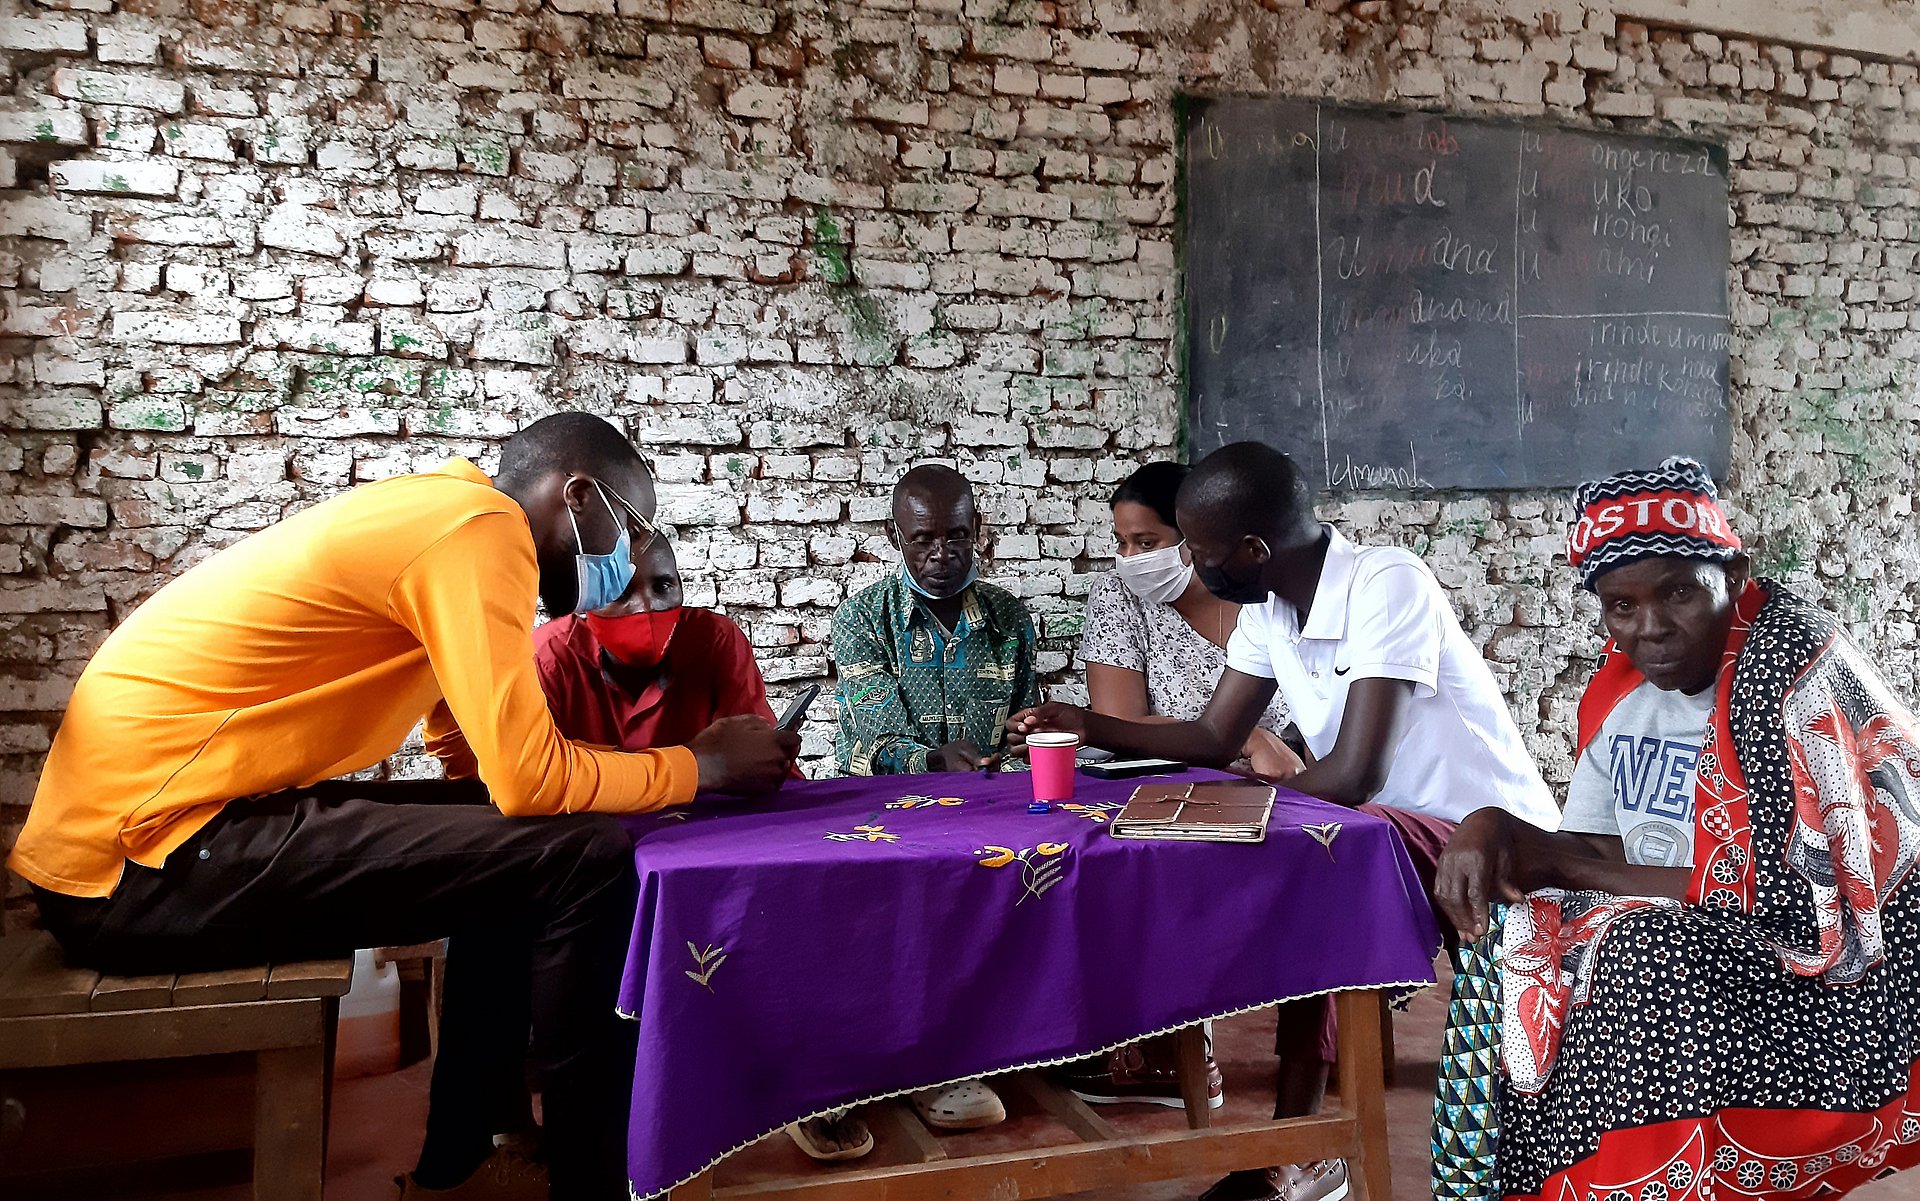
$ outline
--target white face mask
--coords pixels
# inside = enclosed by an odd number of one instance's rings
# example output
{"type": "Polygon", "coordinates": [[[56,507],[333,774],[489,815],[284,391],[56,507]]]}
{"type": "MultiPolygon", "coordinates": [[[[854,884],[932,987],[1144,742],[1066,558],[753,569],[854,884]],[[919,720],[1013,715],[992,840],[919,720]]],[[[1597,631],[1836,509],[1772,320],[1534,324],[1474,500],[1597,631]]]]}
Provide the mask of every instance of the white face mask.
{"type": "Polygon", "coordinates": [[[1141,599],[1151,603],[1168,604],[1184,593],[1193,575],[1193,567],[1181,557],[1184,543],[1123,557],[1116,557],[1115,569],[1125,586],[1141,599]]]}

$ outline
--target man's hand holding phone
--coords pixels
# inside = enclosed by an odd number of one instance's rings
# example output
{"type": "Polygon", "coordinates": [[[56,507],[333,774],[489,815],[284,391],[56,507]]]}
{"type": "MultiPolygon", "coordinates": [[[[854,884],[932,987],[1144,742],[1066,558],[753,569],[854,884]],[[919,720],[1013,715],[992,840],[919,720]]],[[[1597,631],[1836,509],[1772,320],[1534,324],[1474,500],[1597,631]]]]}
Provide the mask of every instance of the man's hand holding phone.
{"type": "Polygon", "coordinates": [[[702,792],[721,792],[750,795],[774,792],[786,781],[800,748],[799,734],[770,725],[763,717],[740,714],[715,721],[687,744],[699,768],[699,787],[702,792]]]}

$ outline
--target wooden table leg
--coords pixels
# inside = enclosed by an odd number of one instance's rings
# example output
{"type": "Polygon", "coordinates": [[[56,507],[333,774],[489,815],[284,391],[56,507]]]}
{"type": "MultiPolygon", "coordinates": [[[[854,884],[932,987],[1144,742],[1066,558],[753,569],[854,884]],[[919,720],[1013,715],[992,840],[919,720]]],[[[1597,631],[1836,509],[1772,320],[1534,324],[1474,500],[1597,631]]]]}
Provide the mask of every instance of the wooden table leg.
{"type": "Polygon", "coordinates": [[[325,1049],[322,1043],[257,1052],[252,1194],[256,1201],[322,1201],[325,1160],[325,1049]]]}
{"type": "Polygon", "coordinates": [[[1382,990],[1379,994],[1380,1024],[1380,1038],[1384,1068],[1384,1082],[1390,1089],[1396,1082],[1397,1053],[1394,1035],[1393,1016],[1394,1010],[1387,993],[1382,990]]]}
{"type": "Polygon", "coordinates": [[[323,998],[323,1025],[324,1029],[323,1052],[324,1069],[322,1088],[322,1129],[321,1154],[323,1163],[330,1147],[331,1113],[338,1039],[338,1019],[339,997],[323,998]]]}
{"type": "Polygon", "coordinates": [[[712,1172],[710,1170],[681,1185],[676,1187],[669,1192],[667,1201],[709,1201],[713,1194],[712,1172]]]}
{"type": "Polygon", "coordinates": [[[1178,1076],[1189,1129],[1203,1129],[1211,1126],[1212,1112],[1209,1103],[1208,1074],[1206,1070],[1206,1038],[1204,1026],[1198,1024],[1179,1031],[1175,1036],[1178,1053],[1178,1076]]]}
{"type": "Polygon", "coordinates": [[[1352,1115],[1357,1125],[1356,1140],[1359,1152],[1347,1162],[1353,1201],[1390,1201],[1392,1196],[1381,1042],[1381,993],[1376,990],[1356,990],[1336,993],[1338,1024],[1338,1066],[1341,1107],[1352,1115]]]}

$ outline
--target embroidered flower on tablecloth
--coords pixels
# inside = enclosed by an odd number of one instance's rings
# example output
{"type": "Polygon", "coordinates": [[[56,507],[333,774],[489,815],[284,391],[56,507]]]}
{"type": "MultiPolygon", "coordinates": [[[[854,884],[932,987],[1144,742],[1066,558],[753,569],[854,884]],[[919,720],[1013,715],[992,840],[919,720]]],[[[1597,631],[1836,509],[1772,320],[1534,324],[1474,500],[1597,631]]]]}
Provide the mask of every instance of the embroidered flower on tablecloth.
{"type": "Polygon", "coordinates": [[[825,840],[844,842],[898,842],[899,835],[886,831],[884,825],[876,824],[864,824],[856,826],[852,832],[831,832],[824,835],[825,840]]]}
{"type": "Polygon", "coordinates": [[[989,845],[975,851],[980,866],[999,869],[1018,862],[1022,870],[1024,892],[1016,901],[1016,906],[1027,899],[1041,897],[1062,879],[1066,869],[1066,860],[1062,857],[1069,848],[1069,844],[1056,842],[1042,842],[1033,847],[1016,850],[1008,847],[989,845]]]}
{"type": "Polygon", "coordinates": [[[885,808],[891,810],[907,810],[938,807],[958,807],[964,803],[963,798],[952,796],[936,797],[924,795],[910,794],[885,804],[885,808]]]}
{"type": "Polygon", "coordinates": [[[1119,802],[1095,802],[1086,804],[1068,803],[1058,806],[1063,812],[1098,823],[1105,823],[1109,821],[1112,813],[1124,808],[1119,802]]]}
{"type": "Polygon", "coordinates": [[[1332,843],[1343,828],[1342,823],[1331,822],[1327,823],[1302,825],[1301,829],[1316,841],[1320,843],[1327,852],[1330,862],[1334,859],[1331,849],[1332,843]]]}
{"type": "Polygon", "coordinates": [[[689,978],[712,992],[711,979],[714,973],[728,957],[724,947],[717,944],[701,949],[689,940],[687,946],[698,970],[687,970],[684,974],[689,978]]]}

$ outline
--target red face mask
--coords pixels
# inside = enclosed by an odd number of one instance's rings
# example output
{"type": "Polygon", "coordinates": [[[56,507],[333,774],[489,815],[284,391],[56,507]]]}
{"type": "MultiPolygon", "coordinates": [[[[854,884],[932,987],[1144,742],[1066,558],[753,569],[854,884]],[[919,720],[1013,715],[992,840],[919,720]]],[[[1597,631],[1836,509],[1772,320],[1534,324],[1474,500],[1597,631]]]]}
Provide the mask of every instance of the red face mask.
{"type": "Polygon", "coordinates": [[[591,612],[584,615],[590,629],[603,648],[616,660],[628,666],[641,669],[655,668],[662,662],[682,612],[679,606],[670,609],[640,612],[608,618],[591,612]]]}

